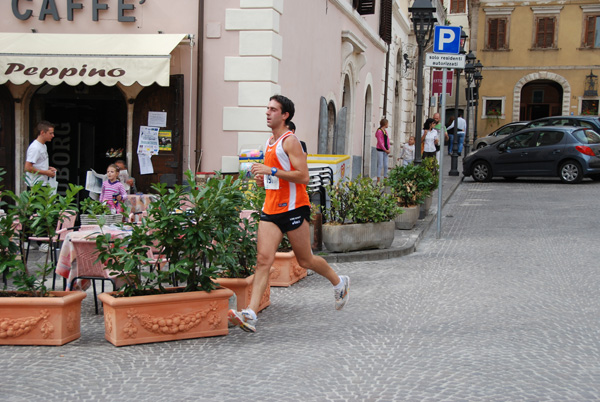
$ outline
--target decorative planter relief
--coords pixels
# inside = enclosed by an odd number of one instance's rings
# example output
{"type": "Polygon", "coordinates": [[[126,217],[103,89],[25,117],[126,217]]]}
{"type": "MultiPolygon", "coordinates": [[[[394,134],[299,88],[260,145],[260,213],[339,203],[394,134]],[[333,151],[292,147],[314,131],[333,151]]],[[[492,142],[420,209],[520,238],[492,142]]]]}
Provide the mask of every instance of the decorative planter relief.
{"type": "Polygon", "coordinates": [[[0,297],[0,345],[52,345],[56,346],[63,345],[80,337],[81,302],[87,295],[83,292],[57,292],[51,292],[51,297],[0,297]]]}
{"type": "MultiPolygon", "coordinates": [[[[236,294],[237,304],[237,310],[240,311],[246,308],[250,302],[252,294],[252,287],[254,279],[254,274],[246,278],[219,278],[215,280],[219,285],[231,290],[236,294]]],[[[270,305],[270,286],[268,284],[261,300],[258,312],[261,311],[270,305]]],[[[271,272],[273,272],[273,268],[271,268],[271,272]]]]}
{"type": "Polygon", "coordinates": [[[276,286],[287,287],[303,278],[307,276],[307,270],[299,265],[294,253],[292,251],[288,252],[277,252],[272,266],[270,277],[270,286],[276,286]]]}
{"type": "Polygon", "coordinates": [[[207,292],[200,291],[196,292],[174,293],[156,295],[114,298],[114,293],[102,293],[98,297],[103,303],[104,307],[105,329],[105,338],[115,346],[119,346],[223,335],[228,333],[227,319],[228,301],[233,294],[231,290],[222,288],[207,292]]]}

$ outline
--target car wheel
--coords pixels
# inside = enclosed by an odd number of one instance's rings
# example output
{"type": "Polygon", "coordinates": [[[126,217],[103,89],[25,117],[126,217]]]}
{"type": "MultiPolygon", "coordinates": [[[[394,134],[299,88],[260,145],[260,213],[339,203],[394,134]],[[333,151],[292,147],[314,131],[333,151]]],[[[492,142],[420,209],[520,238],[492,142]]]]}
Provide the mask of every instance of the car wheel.
{"type": "Polygon", "coordinates": [[[574,184],[581,182],[583,178],[582,169],[578,162],[572,161],[566,161],[560,165],[559,172],[559,177],[563,183],[574,184]]]}
{"type": "Polygon", "coordinates": [[[477,149],[481,149],[485,147],[486,147],[487,144],[483,142],[481,144],[480,142],[477,146],[477,149]]]}
{"type": "Polygon", "coordinates": [[[488,182],[492,179],[492,175],[491,166],[485,161],[478,161],[474,163],[472,176],[475,181],[480,182],[488,182]]]}

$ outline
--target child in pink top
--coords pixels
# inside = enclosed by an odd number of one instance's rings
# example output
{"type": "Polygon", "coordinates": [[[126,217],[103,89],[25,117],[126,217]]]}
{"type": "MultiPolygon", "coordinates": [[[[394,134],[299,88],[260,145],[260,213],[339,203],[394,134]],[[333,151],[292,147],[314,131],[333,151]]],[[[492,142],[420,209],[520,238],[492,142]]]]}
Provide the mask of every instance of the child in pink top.
{"type": "Polygon", "coordinates": [[[107,180],[103,182],[100,198],[100,202],[106,202],[109,206],[112,214],[119,214],[123,212],[122,202],[127,198],[127,193],[123,185],[118,178],[120,170],[116,164],[111,164],[107,169],[107,180]]]}

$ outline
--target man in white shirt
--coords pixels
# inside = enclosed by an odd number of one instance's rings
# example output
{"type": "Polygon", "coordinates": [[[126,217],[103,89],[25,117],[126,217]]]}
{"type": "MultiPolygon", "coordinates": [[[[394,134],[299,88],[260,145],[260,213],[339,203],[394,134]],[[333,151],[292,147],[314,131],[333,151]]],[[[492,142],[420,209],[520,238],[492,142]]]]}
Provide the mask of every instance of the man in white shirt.
{"type": "Polygon", "coordinates": [[[465,136],[466,128],[466,121],[463,117],[463,112],[459,110],[458,114],[458,118],[453,121],[447,130],[449,135],[448,154],[451,155],[453,151],[454,137],[454,126],[456,123],[457,132],[458,150],[458,154],[461,155],[463,148],[463,144],[465,136]]]}
{"type": "MultiPolygon", "coordinates": [[[[37,137],[30,145],[27,149],[25,167],[26,183],[29,189],[35,184],[41,181],[43,185],[53,185],[57,182],[50,183],[50,179],[55,179],[57,169],[53,167],[49,166],[49,158],[46,143],[51,141],[54,136],[54,124],[47,121],[41,121],[36,127],[37,137]]],[[[47,243],[38,243],[40,251],[47,252],[49,247],[47,243]]],[[[32,244],[31,248],[36,248],[32,244]]]]}
{"type": "Polygon", "coordinates": [[[47,121],[42,121],[36,126],[37,138],[29,145],[26,155],[25,169],[27,186],[30,187],[41,180],[44,185],[49,185],[49,179],[55,177],[57,169],[53,167],[49,166],[49,158],[46,143],[51,141],[54,136],[54,125],[47,121]]]}

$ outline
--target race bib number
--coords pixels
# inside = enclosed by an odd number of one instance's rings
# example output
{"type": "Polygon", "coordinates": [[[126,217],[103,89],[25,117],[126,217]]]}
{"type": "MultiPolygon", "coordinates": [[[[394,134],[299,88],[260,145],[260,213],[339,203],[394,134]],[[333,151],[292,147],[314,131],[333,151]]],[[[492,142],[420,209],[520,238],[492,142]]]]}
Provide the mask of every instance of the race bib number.
{"type": "Polygon", "coordinates": [[[275,176],[269,175],[265,175],[264,178],[264,185],[265,189],[270,190],[278,190],[279,188],[279,178],[275,176]]]}

